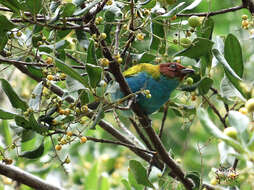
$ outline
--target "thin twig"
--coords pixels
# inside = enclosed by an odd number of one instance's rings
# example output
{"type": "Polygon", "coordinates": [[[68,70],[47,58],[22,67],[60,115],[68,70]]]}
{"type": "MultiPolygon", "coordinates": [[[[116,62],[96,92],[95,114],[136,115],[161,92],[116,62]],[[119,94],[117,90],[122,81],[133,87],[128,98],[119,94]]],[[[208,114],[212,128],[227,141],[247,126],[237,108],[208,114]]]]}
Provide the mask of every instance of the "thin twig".
{"type": "Polygon", "coordinates": [[[209,12],[194,13],[182,14],[184,13],[176,14],[177,17],[183,17],[198,16],[203,16],[207,17],[216,15],[220,14],[224,14],[229,12],[233,12],[241,9],[245,7],[242,5],[238,6],[225,9],[217,10],[219,11],[209,12]]]}
{"type": "Polygon", "coordinates": [[[164,106],[164,112],[163,116],[160,130],[159,134],[159,138],[163,137],[162,136],[163,131],[165,123],[167,116],[168,110],[168,106],[166,103],[164,106]]]}
{"type": "Polygon", "coordinates": [[[227,127],[225,120],[221,115],[215,106],[211,103],[207,97],[203,96],[202,96],[209,105],[213,110],[216,115],[218,116],[224,127],[224,128],[228,128],[227,127]]]}

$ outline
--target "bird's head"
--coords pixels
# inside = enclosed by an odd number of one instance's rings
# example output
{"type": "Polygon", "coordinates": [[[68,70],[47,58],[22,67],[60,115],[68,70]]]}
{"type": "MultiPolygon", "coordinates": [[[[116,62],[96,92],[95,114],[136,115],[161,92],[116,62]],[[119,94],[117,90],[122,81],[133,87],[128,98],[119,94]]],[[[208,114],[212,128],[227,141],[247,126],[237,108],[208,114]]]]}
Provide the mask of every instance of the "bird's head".
{"type": "Polygon", "coordinates": [[[170,78],[178,78],[180,81],[187,75],[194,72],[194,70],[189,68],[187,68],[182,65],[178,63],[162,63],[164,64],[160,64],[159,70],[160,68],[160,73],[161,73],[166,76],[170,78]]]}

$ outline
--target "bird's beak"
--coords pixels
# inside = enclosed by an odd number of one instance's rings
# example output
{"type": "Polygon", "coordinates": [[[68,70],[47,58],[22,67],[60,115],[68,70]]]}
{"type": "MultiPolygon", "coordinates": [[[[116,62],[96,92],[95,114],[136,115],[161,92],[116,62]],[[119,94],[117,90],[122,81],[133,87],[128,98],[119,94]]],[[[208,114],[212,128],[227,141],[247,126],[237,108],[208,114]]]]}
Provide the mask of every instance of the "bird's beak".
{"type": "Polygon", "coordinates": [[[194,70],[189,68],[184,68],[186,69],[182,69],[180,72],[185,75],[187,74],[194,73],[194,70]]]}

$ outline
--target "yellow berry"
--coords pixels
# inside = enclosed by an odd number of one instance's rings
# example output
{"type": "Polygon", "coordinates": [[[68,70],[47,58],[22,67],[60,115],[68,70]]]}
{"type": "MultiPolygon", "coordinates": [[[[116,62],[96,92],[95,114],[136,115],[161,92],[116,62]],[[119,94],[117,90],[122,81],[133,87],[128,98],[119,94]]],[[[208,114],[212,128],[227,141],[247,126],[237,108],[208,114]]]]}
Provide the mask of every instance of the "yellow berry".
{"type": "Polygon", "coordinates": [[[237,130],[233,127],[228,127],[224,129],[223,133],[229,137],[234,138],[232,139],[237,139],[237,130]]]}
{"type": "Polygon", "coordinates": [[[211,185],[217,185],[218,184],[218,180],[216,178],[212,178],[210,182],[211,185]]]}
{"type": "Polygon", "coordinates": [[[186,79],[186,81],[188,85],[192,85],[193,83],[193,78],[189,77],[186,79]]]}
{"type": "Polygon", "coordinates": [[[83,144],[87,142],[87,138],[84,136],[83,135],[80,139],[80,143],[83,144]]]}
{"type": "Polygon", "coordinates": [[[248,111],[247,108],[243,107],[242,106],[239,110],[239,112],[245,115],[249,112],[248,111]]]}
{"type": "Polygon", "coordinates": [[[84,113],[88,111],[88,106],[87,105],[83,105],[81,108],[81,111],[84,113]]]}
{"type": "Polygon", "coordinates": [[[54,76],[52,75],[47,75],[47,79],[51,81],[52,80],[54,80],[54,76]]]}
{"type": "Polygon", "coordinates": [[[114,1],[111,0],[107,1],[106,5],[108,5],[108,6],[113,4],[113,2],[114,1]]]}
{"type": "Polygon", "coordinates": [[[17,37],[21,37],[22,35],[23,34],[19,31],[16,33],[17,37]]]}
{"type": "Polygon", "coordinates": [[[249,21],[247,20],[243,20],[242,22],[242,26],[243,28],[247,28],[249,25],[249,21]]]}
{"type": "Polygon", "coordinates": [[[147,94],[146,97],[147,98],[149,99],[153,96],[151,94],[147,94]]]}
{"type": "Polygon", "coordinates": [[[60,108],[58,111],[58,112],[60,115],[64,115],[65,114],[65,110],[60,108]]]}
{"type": "Polygon", "coordinates": [[[57,120],[53,119],[55,120],[52,120],[52,125],[57,125],[58,124],[57,120]]]}
{"type": "Polygon", "coordinates": [[[58,145],[55,146],[55,148],[58,152],[59,151],[62,149],[62,146],[58,144],[58,145]]]}
{"type": "Polygon", "coordinates": [[[97,19],[99,22],[103,21],[103,17],[101,16],[100,15],[97,19]]]}
{"type": "Polygon", "coordinates": [[[146,15],[150,15],[150,11],[148,9],[144,9],[144,14],[146,15]]]}
{"type": "Polygon", "coordinates": [[[144,40],[144,34],[140,33],[138,33],[136,37],[137,37],[137,39],[141,41],[144,40]]]}
{"type": "Polygon", "coordinates": [[[175,15],[172,17],[171,18],[172,22],[174,20],[176,20],[177,16],[175,15]]]}
{"type": "Polygon", "coordinates": [[[99,37],[102,41],[103,40],[107,38],[107,34],[105,33],[101,33],[99,37]]]}
{"type": "Polygon", "coordinates": [[[97,39],[97,35],[95,34],[93,34],[92,37],[93,39],[97,39]]]}
{"type": "Polygon", "coordinates": [[[65,134],[68,134],[66,135],[71,137],[73,134],[73,132],[72,131],[69,131],[65,134]]]}
{"type": "Polygon", "coordinates": [[[254,110],[254,98],[252,98],[248,100],[245,104],[245,108],[246,108],[248,112],[253,112],[254,110]]]}
{"type": "Polygon", "coordinates": [[[146,95],[150,94],[150,90],[144,90],[144,94],[146,95]]]}
{"type": "Polygon", "coordinates": [[[47,57],[46,62],[46,64],[52,64],[53,62],[53,61],[52,57],[47,57]]]}
{"type": "Polygon", "coordinates": [[[67,75],[65,73],[61,73],[59,77],[62,81],[63,80],[66,79],[67,75]]]}
{"type": "Polygon", "coordinates": [[[121,64],[123,61],[123,60],[120,56],[117,60],[117,63],[121,64]]]}
{"type": "Polygon", "coordinates": [[[242,15],[242,20],[247,20],[248,19],[248,15],[244,15],[246,14],[242,15]]]}
{"type": "Polygon", "coordinates": [[[71,162],[68,156],[67,156],[64,162],[64,163],[69,164],[71,162]]]}
{"type": "Polygon", "coordinates": [[[100,62],[103,67],[107,67],[109,64],[109,60],[106,58],[102,58],[101,57],[100,62]]]}
{"type": "Polygon", "coordinates": [[[68,109],[66,109],[64,113],[64,115],[68,116],[70,114],[70,110],[68,109]]]}

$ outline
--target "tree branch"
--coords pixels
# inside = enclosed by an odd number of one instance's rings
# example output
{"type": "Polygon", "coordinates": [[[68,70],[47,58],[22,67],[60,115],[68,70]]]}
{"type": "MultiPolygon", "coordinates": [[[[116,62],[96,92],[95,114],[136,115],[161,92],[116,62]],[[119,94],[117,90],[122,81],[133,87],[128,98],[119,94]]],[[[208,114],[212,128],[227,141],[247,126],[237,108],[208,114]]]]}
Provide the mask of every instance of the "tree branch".
{"type": "Polygon", "coordinates": [[[37,177],[14,166],[10,166],[0,163],[0,174],[1,174],[10,178],[18,182],[26,185],[35,189],[40,190],[62,190],[62,188],[52,185],[45,181],[37,177]]]}
{"type": "Polygon", "coordinates": [[[223,9],[216,11],[212,12],[208,12],[194,13],[183,14],[179,13],[181,14],[176,14],[177,17],[183,17],[198,16],[207,16],[207,17],[216,15],[220,14],[224,14],[229,12],[233,12],[239,10],[243,8],[247,8],[248,7],[244,7],[242,4],[241,6],[231,7],[232,8],[223,9]]]}

